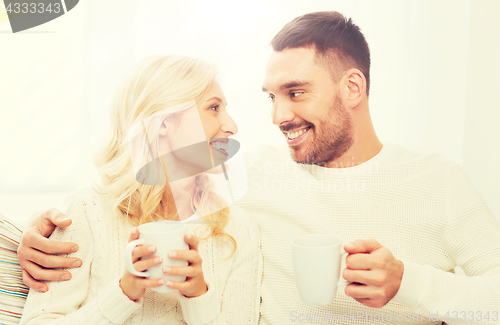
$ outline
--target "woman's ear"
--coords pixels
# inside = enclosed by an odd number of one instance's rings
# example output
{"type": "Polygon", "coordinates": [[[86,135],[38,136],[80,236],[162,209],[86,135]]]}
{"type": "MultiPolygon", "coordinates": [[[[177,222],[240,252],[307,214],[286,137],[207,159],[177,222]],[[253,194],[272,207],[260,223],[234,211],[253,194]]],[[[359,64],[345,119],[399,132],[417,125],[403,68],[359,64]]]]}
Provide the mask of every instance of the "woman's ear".
{"type": "Polygon", "coordinates": [[[171,127],[171,123],[168,123],[166,119],[164,119],[161,123],[159,131],[159,135],[157,139],[154,141],[158,141],[157,147],[159,152],[158,153],[158,157],[163,155],[171,151],[170,137],[168,136],[169,132],[169,130],[167,126],[170,125],[171,127]]]}
{"type": "Polygon", "coordinates": [[[164,136],[168,133],[167,132],[166,120],[163,120],[161,124],[159,132],[160,136],[164,136]]]}

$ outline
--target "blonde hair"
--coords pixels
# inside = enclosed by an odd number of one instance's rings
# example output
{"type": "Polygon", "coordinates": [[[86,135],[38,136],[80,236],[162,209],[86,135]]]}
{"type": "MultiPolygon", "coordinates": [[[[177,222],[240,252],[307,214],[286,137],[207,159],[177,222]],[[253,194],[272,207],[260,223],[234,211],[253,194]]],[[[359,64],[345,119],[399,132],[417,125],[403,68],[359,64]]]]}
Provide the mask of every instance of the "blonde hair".
{"type": "MultiPolygon", "coordinates": [[[[166,173],[166,185],[147,185],[137,182],[132,166],[127,137],[127,133],[134,123],[143,121],[152,115],[161,111],[189,101],[198,101],[204,94],[214,79],[217,71],[215,67],[199,59],[173,55],[160,55],[142,61],[120,85],[111,106],[112,134],[101,149],[97,152],[94,160],[99,174],[100,184],[93,189],[106,195],[118,217],[131,223],[136,226],[148,222],[163,220],[165,212],[168,219],[176,219],[178,214],[166,173]],[[168,199],[162,207],[161,201],[165,194],[168,199]]],[[[230,257],[236,249],[236,243],[233,237],[223,231],[229,219],[229,210],[222,197],[215,192],[213,183],[206,174],[201,174],[196,177],[194,194],[191,200],[191,208],[202,216],[210,230],[205,239],[212,235],[230,240],[234,247],[230,257]],[[205,215],[203,211],[218,211],[205,215]],[[224,206],[224,209],[214,208],[224,206]]],[[[172,114],[179,113],[175,109],[172,114]]]]}

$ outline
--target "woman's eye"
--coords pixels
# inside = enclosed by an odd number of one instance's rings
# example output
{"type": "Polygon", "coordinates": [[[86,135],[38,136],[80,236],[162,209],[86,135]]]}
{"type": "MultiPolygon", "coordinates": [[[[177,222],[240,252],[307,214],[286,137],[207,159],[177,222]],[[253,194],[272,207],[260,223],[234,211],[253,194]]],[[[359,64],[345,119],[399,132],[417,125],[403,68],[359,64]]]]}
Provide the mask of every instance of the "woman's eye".
{"type": "Polygon", "coordinates": [[[213,105],[215,106],[211,106],[210,109],[217,112],[219,108],[219,105],[213,105]]]}
{"type": "Polygon", "coordinates": [[[269,99],[274,100],[274,95],[273,94],[269,94],[268,98],[271,98],[269,99]]]}

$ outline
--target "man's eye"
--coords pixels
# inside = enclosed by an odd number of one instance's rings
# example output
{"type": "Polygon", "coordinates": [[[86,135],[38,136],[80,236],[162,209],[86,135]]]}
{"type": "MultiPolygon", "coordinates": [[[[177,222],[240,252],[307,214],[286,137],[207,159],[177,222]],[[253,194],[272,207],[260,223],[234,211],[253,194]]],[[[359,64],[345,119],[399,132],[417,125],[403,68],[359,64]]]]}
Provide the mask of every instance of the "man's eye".
{"type": "Polygon", "coordinates": [[[268,98],[271,98],[269,99],[274,100],[275,96],[273,94],[269,94],[268,98]]]}
{"type": "Polygon", "coordinates": [[[303,94],[303,92],[291,92],[290,95],[292,97],[297,97],[303,94]]]}

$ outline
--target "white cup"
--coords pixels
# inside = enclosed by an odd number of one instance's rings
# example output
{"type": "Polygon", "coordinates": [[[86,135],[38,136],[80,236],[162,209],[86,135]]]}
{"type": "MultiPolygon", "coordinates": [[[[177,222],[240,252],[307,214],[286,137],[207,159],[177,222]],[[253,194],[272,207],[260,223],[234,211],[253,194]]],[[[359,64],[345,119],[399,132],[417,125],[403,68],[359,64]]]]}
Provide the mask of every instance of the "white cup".
{"type": "Polygon", "coordinates": [[[125,263],[128,271],[135,276],[150,278],[152,279],[163,278],[166,284],[152,289],[158,292],[165,293],[175,290],[166,286],[167,281],[182,282],[186,280],[186,276],[172,275],[166,275],[162,270],[164,266],[184,267],[188,266],[188,262],[184,260],[173,260],[168,257],[168,253],[173,250],[188,250],[189,246],[184,240],[184,236],[187,232],[187,225],[177,221],[164,220],[155,222],[146,223],[139,226],[139,238],[128,243],[125,250],[125,263]],[[153,254],[140,259],[145,259],[154,256],[161,256],[163,259],[163,263],[159,265],[150,268],[146,271],[140,272],[135,270],[133,265],[132,254],[133,249],[139,245],[154,245],[157,251],[153,254]]]}
{"type": "Polygon", "coordinates": [[[300,297],[305,304],[312,305],[326,306],[334,301],[337,290],[337,286],[345,286],[350,283],[340,277],[341,260],[342,254],[347,254],[343,248],[342,241],[337,237],[329,235],[319,234],[312,234],[303,236],[296,238],[292,241],[292,253],[293,265],[296,282],[300,297]]]}

